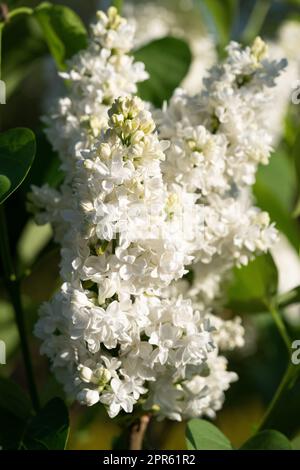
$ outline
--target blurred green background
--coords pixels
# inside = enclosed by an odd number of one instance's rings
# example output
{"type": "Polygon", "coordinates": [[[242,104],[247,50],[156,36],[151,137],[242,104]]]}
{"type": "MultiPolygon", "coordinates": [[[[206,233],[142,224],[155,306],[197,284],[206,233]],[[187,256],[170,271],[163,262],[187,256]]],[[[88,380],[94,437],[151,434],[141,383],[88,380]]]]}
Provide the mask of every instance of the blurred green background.
{"type": "MultiPolygon", "coordinates": [[[[59,93],[62,87],[40,30],[30,18],[19,17],[5,29],[2,44],[2,76],[7,86],[7,104],[0,107],[0,131],[19,126],[32,128],[37,135],[37,155],[31,171],[25,182],[6,203],[11,248],[19,270],[26,273],[22,283],[22,292],[26,313],[26,322],[38,385],[43,403],[53,396],[63,396],[63,392],[50,373],[48,361],[39,355],[39,345],[32,332],[40,303],[50,297],[59,284],[58,266],[60,253],[51,238],[50,227],[36,227],[25,209],[26,196],[31,184],[41,185],[46,182],[54,186],[58,184],[61,177],[58,167],[58,159],[43,134],[41,115],[46,114],[53,98],[59,93]]],[[[300,22],[300,1],[240,1],[227,17],[223,10],[213,21],[205,16],[199,1],[192,0],[135,2],[125,2],[125,13],[136,15],[140,24],[138,38],[140,44],[168,34],[187,38],[194,57],[193,74],[188,84],[193,90],[200,86],[204,70],[220,55],[229,37],[247,43],[257,33],[270,42],[277,42],[281,26],[290,18],[300,22]]],[[[227,393],[224,408],[218,414],[216,423],[235,445],[239,445],[249,437],[259,422],[286,368],[285,348],[269,313],[262,312],[254,315],[243,315],[246,332],[246,347],[228,356],[230,368],[239,374],[239,381],[233,384],[227,393]]],[[[287,249],[282,255],[284,259],[292,255],[297,265],[300,236],[299,220],[291,215],[300,194],[294,164],[300,148],[298,136],[300,114],[298,106],[292,104],[288,107],[270,165],[259,170],[255,190],[258,205],[268,211],[285,237],[287,249]]],[[[108,418],[101,407],[83,408],[76,404],[70,404],[71,426],[69,449],[110,449],[114,438],[120,433],[120,428],[108,418]]],[[[7,343],[7,364],[0,367],[0,375],[11,378],[26,388],[26,382],[13,313],[1,280],[0,289],[0,338],[7,343]]],[[[283,409],[279,409],[276,418],[276,428],[294,438],[294,447],[300,449],[300,383],[286,397],[283,409]]],[[[166,449],[185,449],[184,423],[151,423],[148,447],[166,449]]],[[[61,3],[74,9],[87,25],[94,17],[96,9],[108,7],[109,1],[67,0],[61,3]]],[[[300,338],[300,308],[296,305],[287,320],[287,327],[292,338],[300,338]]],[[[279,274],[297,283],[298,268],[289,265],[279,274]]],[[[34,6],[40,2],[29,1],[8,3],[34,6]]],[[[300,54],[299,50],[299,77],[300,81],[300,54]]],[[[287,82],[286,87],[294,85],[287,82]]]]}

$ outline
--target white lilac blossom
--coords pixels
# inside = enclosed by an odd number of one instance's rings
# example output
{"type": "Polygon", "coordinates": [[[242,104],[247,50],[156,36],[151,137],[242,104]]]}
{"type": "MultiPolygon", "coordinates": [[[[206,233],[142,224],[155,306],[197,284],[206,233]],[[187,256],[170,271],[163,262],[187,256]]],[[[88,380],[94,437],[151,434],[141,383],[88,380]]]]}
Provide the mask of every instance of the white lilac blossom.
{"type": "Polygon", "coordinates": [[[97,14],[97,23],[91,26],[91,35],[87,49],[76,54],[68,63],[68,71],[58,74],[68,81],[68,94],[57,100],[50,111],[50,115],[43,118],[46,124],[45,132],[54,149],[58,152],[61,162],[61,167],[65,174],[65,180],[59,192],[45,185],[41,188],[33,187],[30,197],[30,205],[32,210],[37,211],[37,219],[38,223],[52,222],[56,241],[62,244],[67,230],[67,226],[72,216],[76,215],[77,203],[72,196],[72,189],[69,184],[77,161],[82,159],[82,150],[90,147],[96,138],[107,126],[108,118],[107,111],[115,99],[137,91],[137,83],[149,78],[142,62],[136,62],[129,53],[133,46],[134,26],[118,15],[116,9],[111,7],[106,14],[100,10],[97,14]]]}
{"type": "MultiPolygon", "coordinates": [[[[92,405],[100,401],[107,406],[109,415],[114,418],[120,411],[132,412],[134,404],[143,403],[145,407],[150,406],[149,383],[153,383],[150,390],[156,390],[161,375],[169,377],[170,386],[176,389],[178,382],[186,379],[187,370],[191,379],[200,374],[211,353],[215,354],[217,344],[212,337],[213,328],[205,311],[193,309],[190,300],[159,297],[159,290],[186,273],[184,266],[191,262],[191,257],[180,251],[181,247],[168,228],[173,223],[166,208],[170,197],[163,184],[160,167],[166,144],[159,141],[151,115],[140,98],[124,97],[116,100],[108,112],[108,128],[95,142],[90,150],[83,151],[84,159],[78,162],[74,171],[72,187],[78,198],[77,216],[67,216],[68,231],[65,235],[68,247],[62,248],[62,276],[67,280],[52,300],[41,308],[41,317],[36,327],[36,334],[43,340],[42,351],[50,357],[55,374],[64,383],[66,391],[86,405],[92,405]]],[[[164,409],[160,416],[170,415],[164,409]]]]}
{"type": "Polygon", "coordinates": [[[76,54],[69,62],[67,71],[60,73],[61,77],[67,80],[69,88],[68,95],[58,100],[56,107],[51,112],[51,116],[44,119],[47,125],[46,133],[53,146],[63,157],[63,169],[68,161],[74,162],[75,158],[80,158],[80,150],[86,146],[107,124],[107,111],[113,102],[115,98],[137,92],[137,83],[148,78],[143,63],[134,61],[133,55],[128,54],[133,46],[134,26],[118,15],[116,9],[111,7],[106,14],[100,10],[97,14],[97,22],[91,26],[91,37],[87,49],[76,54]]]}
{"type": "Polygon", "coordinates": [[[267,214],[254,206],[251,190],[259,164],[267,164],[272,148],[264,112],[265,106],[269,105],[277,78],[286,64],[285,59],[278,62],[268,60],[266,44],[258,37],[251,47],[242,48],[236,43],[232,42],[227,49],[228,56],[224,63],[214,66],[205,80],[203,88],[197,95],[190,97],[182,89],[177,91],[162,112],[157,112],[160,138],[170,140],[170,146],[166,152],[166,160],[162,166],[165,180],[171,187],[175,182],[181,186],[183,192],[197,194],[197,203],[203,206],[203,222],[202,229],[193,247],[194,265],[194,281],[189,290],[185,289],[185,294],[196,299],[198,294],[208,300],[214,300],[219,292],[220,286],[234,265],[245,265],[257,254],[267,251],[277,239],[277,233],[267,214]]]}
{"type": "Polygon", "coordinates": [[[218,294],[215,283],[220,284],[234,264],[246,264],[256,253],[268,249],[277,235],[267,216],[252,205],[251,186],[258,162],[267,162],[270,149],[268,136],[259,120],[259,110],[265,104],[268,87],[272,85],[280,66],[260,59],[265,46],[259,41],[250,49],[243,50],[234,43],[228,48],[229,57],[225,63],[213,70],[201,93],[192,99],[178,90],[167,107],[154,118],[147,104],[135,96],[136,82],[146,77],[143,65],[134,63],[128,53],[132,44],[133,28],[111,8],[107,14],[99,13],[88,48],[73,58],[64,77],[72,83],[67,97],[60,99],[53,116],[47,119],[47,135],[60,156],[65,177],[60,189],[33,187],[29,203],[39,223],[51,222],[57,243],[61,246],[61,288],[41,309],[35,332],[42,341],[41,352],[50,358],[53,370],[68,394],[87,406],[102,402],[112,419],[121,412],[130,413],[139,405],[161,418],[177,419],[205,415],[213,417],[222,405],[225,392],[237,374],[227,371],[227,361],[218,351],[242,346],[243,330],[239,318],[227,321],[216,318],[209,304],[218,294]],[[184,277],[192,263],[197,274],[191,286],[184,277]],[[209,301],[198,299],[200,289],[207,290],[209,301]]]}

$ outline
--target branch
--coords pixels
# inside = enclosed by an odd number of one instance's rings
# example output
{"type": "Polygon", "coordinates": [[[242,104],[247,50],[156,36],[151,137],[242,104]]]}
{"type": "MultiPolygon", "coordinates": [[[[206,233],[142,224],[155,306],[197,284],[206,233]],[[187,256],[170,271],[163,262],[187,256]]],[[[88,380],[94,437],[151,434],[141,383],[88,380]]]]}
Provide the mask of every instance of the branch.
{"type": "Polygon", "coordinates": [[[141,416],[138,422],[134,424],[131,428],[129,439],[129,449],[132,450],[142,450],[143,443],[144,437],[150,421],[151,417],[151,416],[147,414],[142,416],[141,416]]]}
{"type": "Polygon", "coordinates": [[[7,228],[6,219],[3,205],[0,205],[0,259],[2,263],[5,280],[5,284],[14,309],[16,322],[20,338],[21,347],[25,368],[29,391],[35,411],[39,411],[39,400],[34,375],[30,352],[25,325],[24,315],[21,296],[20,281],[17,277],[13,261],[10,253],[9,238],[7,228]]]}

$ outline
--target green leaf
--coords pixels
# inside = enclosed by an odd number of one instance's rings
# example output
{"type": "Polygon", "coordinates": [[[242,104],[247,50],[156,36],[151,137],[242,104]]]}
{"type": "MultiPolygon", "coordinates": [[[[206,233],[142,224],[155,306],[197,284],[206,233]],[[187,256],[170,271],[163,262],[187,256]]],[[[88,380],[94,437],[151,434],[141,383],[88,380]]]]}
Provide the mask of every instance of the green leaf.
{"type": "Polygon", "coordinates": [[[300,241],[299,230],[296,222],[291,217],[291,211],[289,212],[283,206],[278,189],[276,194],[265,184],[258,180],[257,181],[254,188],[254,192],[257,201],[257,205],[263,210],[268,212],[272,221],[276,223],[276,227],[283,233],[287,236],[288,239],[295,248],[298,249],[300,241]]]}
{"type": "Polygon", "coordinates": [[[296,188],[297,184],[293,165],[284,149],[279,149],[276,153],[272,155],[269,165],[261,165],[258,170],[256,177],[256,182],[253,189],[257,204],[261,209],[269,213],[271,220],[275,222],[278,229],[286,236],[297,250],[300,243],[300,233],[296,222],[291,217],[291,213],[293,208],[296,192],[296,188]]]}
{"type": "Polygon", "coordinates": [[[292,446],[294,450],[300,450],[300,434],[296,436],[292,441],[292,446]]]}
{"type": "Polygon", "coordinates": [[[293,216],[294,218],[298,218],[300,215],[300,196],[297,201],[293,212],[293,216]]]}
{"type": "Polygon", "coordinates": [[[263,429],[275,429],[289,436],[293,436],[299,428],[300,402],[299,403],[300,381],[300,364],[295,364],[291,361],[289,361],[288,369],[286,371],[277,390],[277,398],[272,407],[271,412],[267,415],[262,424],[263,429]]]}
{"type": "Polygon", "coordinates": [[[28,129],[22,128],[15,128],[0,134],[0,204],[11,195],[20,185],[24,180],[29,171],[34,159],[36,148],[34,133],[28,129]]]}
{"type": "Polygon", "coordinates": [[[29,423],[24,434],[20,447],[23,449],[34,450],[64,450],[66,447],[69,431],[69,420],[67,408],[62,399],[54,398],[45,405],[45,406],[29,423]]]}
{"type": "Polygon", "coordinates": [[[35,129],[37,151],[36,156],[29,175],[21,189],[25,197],[27,197],[27,193],[31,190],[31,185],[41,186],[47,184],[54,188],[58,187],[62,183],[64,176],[64,172],[60,169],[61,161],[57,153],[53,149],[42,129],[35,129]]]}
{"type": "Polygon", "coordinates": [[[31,407],[30,402],[27,396],[23,390],[15,383],[8,379],[0,378],[0,408],[5,409],[17,417],[21,418],[25,420],[29,417],[31,411],[31,407]]]}
{"type": "Polygon", "coordinates": [[[188,72],[191,62],[192,57],[189,47],[186,42],[180,39],[172,37],[166,37],[154,41],[146,45],[134,52],[134,56],[137,61],[142,61],[145,65],[150,77],[147,81],[143,82],[138,85],[138,93],[141,98],[152,103],[156,106],[161,106],[164,101],[170,98],[175,88],[178,87],[188,72]]]}
{"type": "Polygon", "coordinates": [[[6,25],[3,31],[2,46],[3,46],[2,57],[2,78],[6,85],[6,97],[8,102],[10,97],[17,89],[27,76],[35,77],[43,58],[47,55],[48,51],[47,45],[43,39],[42,32],[38,26],[36,20],[30,16],[20,16],[15,18],[6,25]]]}
{"type": "Polygon", "coordinates": [[[204,420],[198,419],[193,419],[188,422],[187,427],[186,436],[187,446],[189,450],[232,450],[232,446],[230,442],[224,434],[215,426],[209,422],[204,420]]]}
{"type": "Polygon", "coordinates": [[[1,418],[0,425],[0,447],[5,450],[18,450],[20,442],[26,426],[26,422],[22,419],[9,412],[9,411],[0,407],[0,414],[1,418]]]}
{"type": "Polygon", "coordinates": [[[248,440],[241,448],[241,450],[292,450],[292,446],[290,441],[281,433],[275,430],[264,430],[255,435],[248,440]]]}
{"type": "Polygon", "coordinates": [[[271,255],[269,253],[258,257],[246,266],[241,268],[234,268],[234,278],[227,291],[228,300],[227,307],[235,311],[246,313],[261,312],[266,310],[266,303],[277,293],[278,278],[278,274],[276,266],[271,255]]]}
{"type": "Polygon", "coordinates": [[[238,4],[237,0],[197,0],[199,6],[202,13],[204,17],[205,22],[210,30],[215,36],[219,45],[222,46],[226,46],[229,41],[230,41],[232,28],[236,13],[238,4]]]}
{"type": "Polygon", "coordinates": [[[0,195],[8,192],[11,186],[11,182],[9,178],[4,175],[0,175],[0,195]]]}
{"type": "Polygon", "coordinates": [[[55,398],[48,402],[37,415],[32,416],[30,403],[24,392],[15,384],[5,379],[0,379],[0,445],[5,449],[42,450],[61,450],[65,449],[69,432],[69,422],[68,411],[63,401],[59,398],[55,398]]]}
{"type": "Polygon", "coordinates": [[[300,132],[298,132],[293,147],[292,153],[293,161],[295,166],[297,178],[298,180],[298,185],[300,182],[300,132]]]}
{"type": "Polygon", "coordinates": [[[19,386],[8,379],[0,378],[0,446],[4,449],[17,449],[25,428],[26,422],[29,418],[31,413],[31,406],[28,398],[24,391],[19,386]]]}
{"type": "Polygon", "coordinates": [[[295,142],[293,146],[292,155],[292,157],[295,167],[297,179],[298,193],[298,200],[297,202],[293,213],[294,217],[299,217],[300,213],[300,132],[298,132],[295,142]]]}
{"type": "Polygon", "coordinates": [[[299,6],[300,4],[300,0],[281,0],[282,3],[286,3],[286,2],[292,5],[294,5],[299,6]]]}
{"type": "Polygon", "coordinates": [[[43,2],[35,8],[34,15],[43,30],[44,36],[50,51],[59,69],[64,70],[66,67],[66,61],[72,57],[76,53],[87,46],[87,34],[86,29],[81,20],[74,11],[67,7],[62,5],[54,5],[47,2],[43,2]]]}

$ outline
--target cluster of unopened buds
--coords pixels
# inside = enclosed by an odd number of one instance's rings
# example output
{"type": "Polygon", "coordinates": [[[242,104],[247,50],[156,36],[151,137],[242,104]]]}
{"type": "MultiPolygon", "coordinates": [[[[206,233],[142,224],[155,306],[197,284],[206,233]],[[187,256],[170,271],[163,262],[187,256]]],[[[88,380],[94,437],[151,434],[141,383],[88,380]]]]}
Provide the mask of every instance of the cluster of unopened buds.
{"type": "Polygon", "coordinates": [[[97,23],[92,26],[89,46],[70,61],[68,71],[62,75],[70,81],[69,95],[58,100],[51,116],[46,118],[48,137],[59,154],[65,177],[60,189],[32,187],[30,205],[39,223],[51,222],[56,242],[61,246],[61,288],[41,309],[35,332],[42,341],[41,351],[50,358],[53,370],[69,395],[89,406],[100,402],[106,406],[110,417],[115,417],[122,410],[130,414],[137,405],[159,416],[177,420],[204,415],[212,417],[222,405],[225,391],[237,377],[235,373],[227,371],[227,361],[220,351],[243,346],[243,329],[239,317],[226,321],[214,315],[214,307],[222,305],[222,283],[234,265],[247,264],[256,254],[269,250],[278,235],[267,214],[253,206],[251,190],[258,164],[267,163],[271,149],[270,140],[264,120],[264,107],[271,96],[270,91],[284,63],[267,61],[265,44],[258,38],[252,46],[244,49],[234,42],[227,47],[228,56],[223,63],[212,68],[200,92],[191,98],[182,90],[176,90],[168,105],[157,111],[136,96],[138,83],[148,77],[143,64],[135,62],[129,52],[133,48],[134,27],[110,8],[107,14],[99,13],[97,23]]]}

